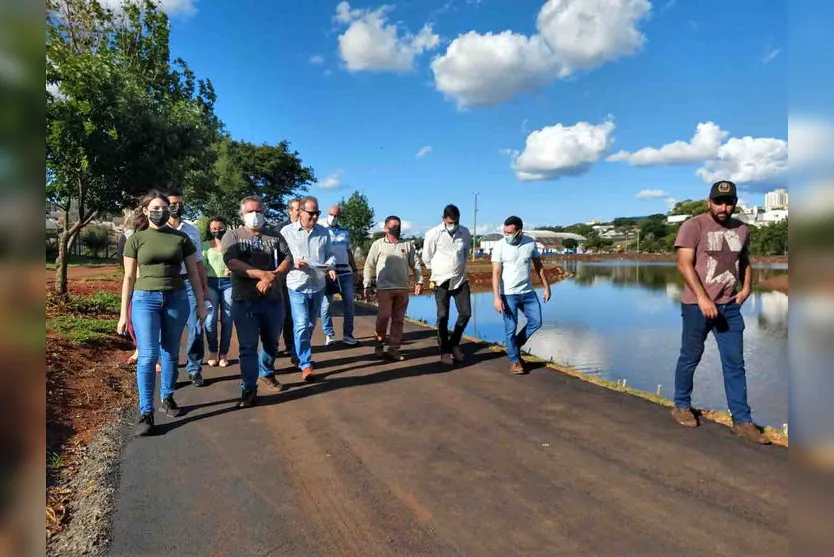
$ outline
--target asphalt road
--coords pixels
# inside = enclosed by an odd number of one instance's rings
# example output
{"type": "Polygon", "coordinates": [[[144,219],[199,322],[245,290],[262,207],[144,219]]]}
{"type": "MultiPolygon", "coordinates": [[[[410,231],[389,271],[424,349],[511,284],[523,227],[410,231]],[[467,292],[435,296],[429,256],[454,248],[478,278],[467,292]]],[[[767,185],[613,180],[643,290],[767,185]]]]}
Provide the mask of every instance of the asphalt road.
{"type": "Polygon", "coordinates": [[[189,412],[176,420],[157,414],[161,435],[130,440],[124,449],[110,555],[605,555],[628,556],[669,555],[788,555],[788,451],[782,447],[749,445],[719,425],[706,423],[694,431],[677,426],[664,408],[625,394],[606,390],[542,367],[525,376],[511,376],[504,355],[468,344],[469,362],[449,370],[439,364],[433,330],[407,324],[404,362],[384,363],[374,358],[370,344],[373,316],[357,319],[357,335],[365,340],[360,347],[324,346],[319,325],[314,355],[324,381],[310,385],[302,383],[297,369],[279,377],[288,388],[277,395],[261,389],[260,405],[243,411],[233,408],[239,393],[239,368],[204,368],[210,385],[200,390],[184,383],[175,397],[189,412]]]}

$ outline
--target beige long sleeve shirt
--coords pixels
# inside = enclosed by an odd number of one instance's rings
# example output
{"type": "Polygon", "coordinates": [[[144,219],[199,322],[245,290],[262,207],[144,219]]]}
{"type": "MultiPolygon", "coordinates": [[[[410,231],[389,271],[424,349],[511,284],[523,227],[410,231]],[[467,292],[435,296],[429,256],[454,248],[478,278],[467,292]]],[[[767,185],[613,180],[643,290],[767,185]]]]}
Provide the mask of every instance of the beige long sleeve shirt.
{"type": "Polygon", "coordinates": [[[411,241],[403,241],[395,243],[390,242],[384,236],[373,243],[366,258],[364,268],[364,287],[369,289],[375,278],[377,290],[409,289],[408,270],[412,270],[417,284],[423,284],[422,269],[420,259],[417,255],[415,247],[411,241]]]}

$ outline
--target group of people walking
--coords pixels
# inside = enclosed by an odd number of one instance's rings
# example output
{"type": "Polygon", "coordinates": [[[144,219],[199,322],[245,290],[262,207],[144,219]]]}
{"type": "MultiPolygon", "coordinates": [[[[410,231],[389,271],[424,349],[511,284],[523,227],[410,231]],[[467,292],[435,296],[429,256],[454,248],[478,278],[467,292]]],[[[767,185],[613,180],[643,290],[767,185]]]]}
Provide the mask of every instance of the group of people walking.
{"type": "MultiPolygon", "coordinates": [[[[187,327],[187,370],[194,386],[203,387],[204,336],[210,353],[207,364],[227,367],[232,328],[237,331],[241,379],[240,409],[256,405],[259,385],[274,391],[283,390],[274,370],[281,337],[285,345],[284,354],[300,370],[303,381],[316,381],[311,337],[320,316],[327,346],[337,342],[331,311],[335,293],[340,293],[343,306],[342,344],[358,345],[354,332],[355,276],[359,273],[347,229],[341,225],[341,207],[330,207],[324,227],[317,198],[294,199],[287,205],[289,219],[275,228],[266,223],[266,209],[260,197],[250,196],[240,201],[239,216],[244,226],[231,229],[222,217],[212,217],[208,224],[209,239],[203,242],[197,228],[182,220],[185,200],[180,192],[164,194],[152,190],[142,199],[131,235],[126,235],[123,251],[124,277],[118,333],[132,332],[138,349],[136,357],[140,413],[137,435],[149,435],[154,429],[154,392],[157,369],[161,374],[162,410],[171,418],[183,414],[173,397],[181,337],[187,327]]],[[[675,419],[684,426],[698,425],[689,406],[693,378],[708,331],[713,331],[719,341],[729,401],[736,424],[733,430],[754,442],[764,442],[753,426],[747,405],[741,342],[742,321],[738,308],[750,292],[746,228],[726,218],[734,206],[735,186],[723,185],[711,193],[709,218],[694,219],[682,227],[678,240],[679,266],[688,287],[683,303],[684,335],[676,377],[675,419]],[[736,294],[740,259],[744,287],[736,294]]],[[[400,350],[412,279],[416,296],[423,293],[423,266],[428,270],[437,308],[437,339],[441,364],[451,366],[466,359],[459,345],[471,315],[471,294],[466,270],[473,242],[470,231],[460,224],[460,210],[451,204],[443,208],[442,223],[426,232],[421,255],[412,242],[402,240],[402,221],[395,215],[384,219],[385,235],[372,243],[361,274],[364,297],[377,293],[378,311],[375,326],[374,353],[393,362],[406,359],[400,350]],[[450,331],[450,301],[454,300],[458,316],[450,331]]],[[[503,238],[491,252],[494,309],[502,315],[506,350],[512,374],[526,374],[520,351],[542,324],[541,303],[532,283],[532,270],[541,278],[544,303],[549,301],[552,293],[535,239],[523,233],[523,221],[512,215],[503,224],[503,238]],[[526,326],[518,330],[519,312],[525,316],[526,326]]]]}

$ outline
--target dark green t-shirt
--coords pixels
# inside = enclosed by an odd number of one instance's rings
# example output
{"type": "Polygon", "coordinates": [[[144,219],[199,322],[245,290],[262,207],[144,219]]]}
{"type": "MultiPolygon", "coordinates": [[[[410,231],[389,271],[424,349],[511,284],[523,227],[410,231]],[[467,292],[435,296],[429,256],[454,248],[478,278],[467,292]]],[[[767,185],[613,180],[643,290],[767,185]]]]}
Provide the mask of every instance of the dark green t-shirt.
{"type": "Polygon", "coordinates": [[[184,288],[184,282],[180,274],[182,264],[185,258],[196,253],[196,247],[187,235],[168,226],[158,229],[151,228],[132,234],[124,246],[124,256],[137,259],[139,271],[134,289],[145,291],[166,291],[184,288]]]}

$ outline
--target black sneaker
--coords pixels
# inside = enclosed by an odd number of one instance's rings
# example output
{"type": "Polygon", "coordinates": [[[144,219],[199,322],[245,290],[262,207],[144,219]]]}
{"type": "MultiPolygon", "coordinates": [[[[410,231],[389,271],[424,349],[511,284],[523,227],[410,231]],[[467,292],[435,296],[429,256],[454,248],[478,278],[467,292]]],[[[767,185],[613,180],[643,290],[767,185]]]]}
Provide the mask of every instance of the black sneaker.
{"type": "Polygon", "coordinates": [[[154,431],[154,418],[152,413],[145,413],[147,414],[142,414],[136,426],[135,431],[136,436],[147,436],[151,435],[154,431]]]}
{"type": "Polygon", "coordinates": [[[199,372],[195,374],[190,376],[191,381],[194,387],[201,387],[205,386],[205,381],[202,376],[203,375],[199,372]]]}
{"type": "Polygon", "coordinates": [[[182,409],[178,406],[171,394],[162,401],[162,409],[168,417],[180,417],[183,413],[182,409]]]}
{"type": "Polygon", "coordinates": [[[251,407],[255,405],[257,401],[257,389],[249,389],[247,390],[243,390],[241,395],[241,399],[238,404],[238,408],[247,408],[251,407]]]}

